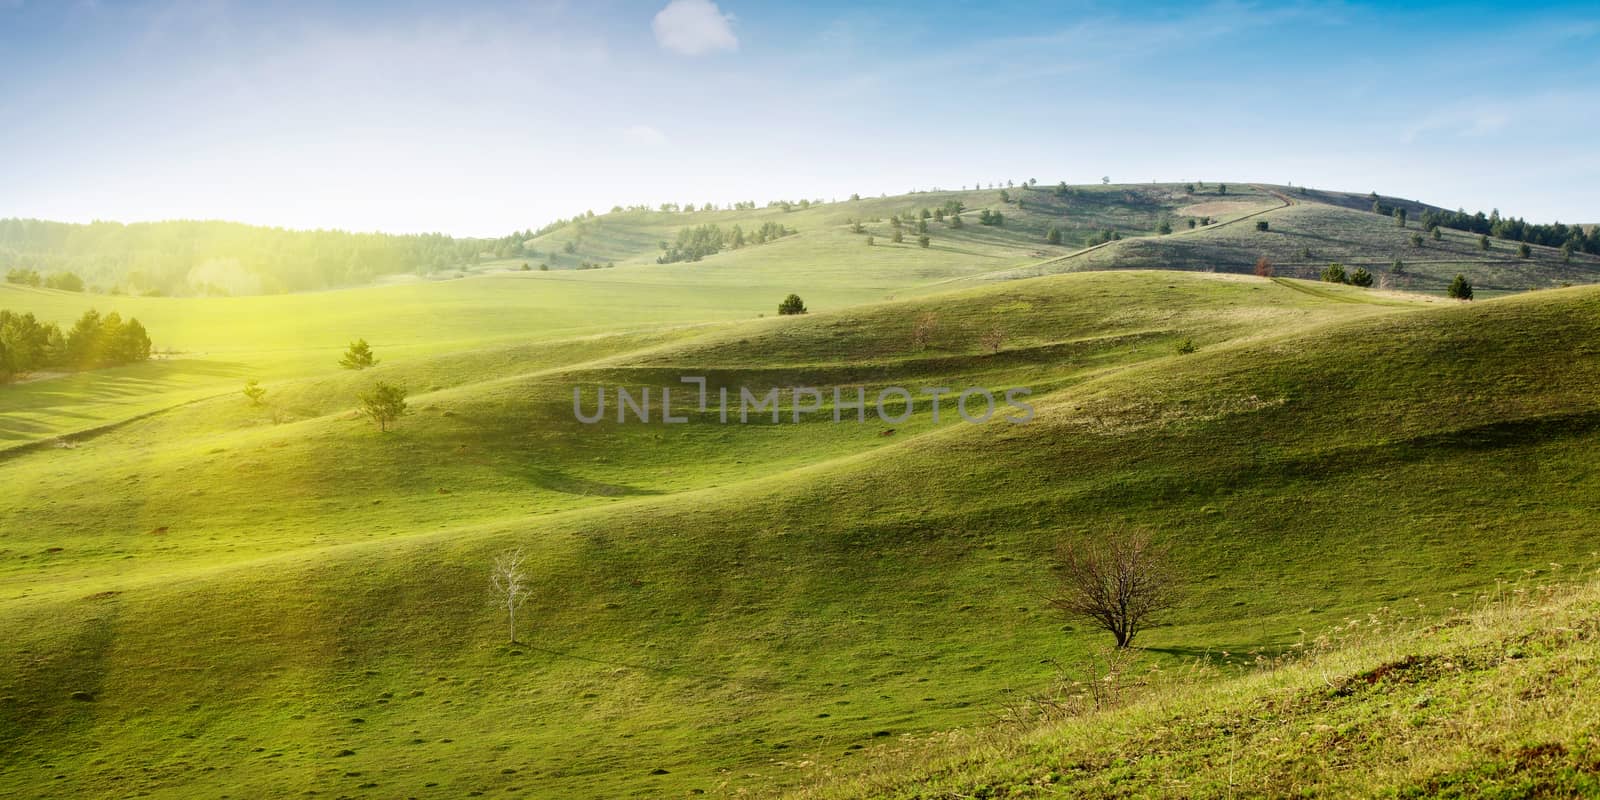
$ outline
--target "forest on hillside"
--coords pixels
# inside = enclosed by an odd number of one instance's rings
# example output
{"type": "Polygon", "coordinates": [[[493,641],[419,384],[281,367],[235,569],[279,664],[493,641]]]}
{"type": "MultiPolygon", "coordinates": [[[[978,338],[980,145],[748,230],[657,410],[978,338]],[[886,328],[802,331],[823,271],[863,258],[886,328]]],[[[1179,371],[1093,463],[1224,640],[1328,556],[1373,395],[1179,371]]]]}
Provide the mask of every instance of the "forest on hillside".
{"type": "Polygon", "coordinates": [[[74,283],[63,276],[74,275],[86,290],[158,295],[246,295],[312,290],[366,283],[381,275],[400,273],[426,274],[475,262],[482,243],[438,234],[396,235],[329,230],[301,231],[217,221],[172,221],[126,224],[111,222],[80,224],[9,218],[0,220],[0,272],[41,275],[41,280],[74,283]]]}

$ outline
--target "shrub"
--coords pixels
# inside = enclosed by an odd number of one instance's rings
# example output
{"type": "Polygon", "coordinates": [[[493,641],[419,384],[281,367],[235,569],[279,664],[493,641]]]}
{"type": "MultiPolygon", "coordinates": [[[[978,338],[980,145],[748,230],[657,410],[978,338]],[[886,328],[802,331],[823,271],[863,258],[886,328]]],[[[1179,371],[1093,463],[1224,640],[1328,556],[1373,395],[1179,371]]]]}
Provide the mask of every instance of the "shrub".
{"type": "Polygon", "coordinates": [[[1521,243],[1518,248],[1518,258],[1527,259],[1531,257],[1531,247],[1526,243],[1521,243]]]}
{"type": "Polygon", "coordinates": [[[1255,224],[1255,230],[1263,232],[1268,231],[1270,226],[1269,221],[1265,220],[1258,220],[1255,224]]]}
{"type": "Polygon", "coordinates": [[[923,248],[928,248],[931,242],[930,238],[926,235],[920,235],[918,239],[919,246],[923,248]]]}
{"type": "Polygon", "coordinates": [[[1185,338],[1176,345],[1175,349],[1178,354],[1185,355],[1194,353],[1198,349],[1192,338],[1185,338]]]}
{"type": "Polygon", "coordinates": [[[801,315],[807,313],[807,309],[801,297],[796,294],[790,293],[778,306],[778,315],[801,315]]]}
{"type": "Polygon", "coordinates": [[[1336,262],[1328,265],[1321,273],[1321,280],[1325,282],[1346,284],[1349,283],[1349,278],[1342,264],[1336,262]]]}

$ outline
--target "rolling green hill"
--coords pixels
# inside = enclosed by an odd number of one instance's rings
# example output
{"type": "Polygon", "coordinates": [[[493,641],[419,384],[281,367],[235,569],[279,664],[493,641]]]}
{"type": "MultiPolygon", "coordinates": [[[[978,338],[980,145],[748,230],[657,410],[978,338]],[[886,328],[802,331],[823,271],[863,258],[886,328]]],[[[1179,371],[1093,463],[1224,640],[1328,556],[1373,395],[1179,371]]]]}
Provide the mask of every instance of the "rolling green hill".
{"type": "MultiPolygon", "coordinates": [[[[692,263],[504,276],[274,298],[115,300],[188,352],[169,361],[2,388],[7,403],[34,402],[49,432],[159,410],[65,446],[13,451],[0,461],[0,587],[0,764],[0,788],[24,796],[460,796],[471,793],[600,797],[784,790],[842,771],[884,739],[988,721],[1004,688],[1039,688],[1053,677],[1047,660],[1079,653],[1098,639],[1044,609],[1053,546],[1063,535],[1145,527],[1172,541],[1192,584],[1187,605],[1143,644],[1171,667],[1203,654],[1269,652],[1376,604],[1417,602],[1439,611],[1503,577],[1587,558],[1597,511],[1591,440],[1600,370],[1593,342],[1600,291],[1577,287],[1462,305],[1432,297],[1195,271],[1086,272],[962,288],[962,277],[990,272],[916,248],[902,257],[927,269],[904,277],[896,250],[851,272],[806,243],[866,244],[849,231],[806,234],[692,263]],[[682,374],[730,387],[1031,387],[1038,418],[1026,425],[935,420],[925,404],[906,422],[834,423],[826,409],[797,423],[722,425],[678,391],[682,374]],[[572,388],[670,388],[687,425],[573,421],[572,388]],[[492,555],[511,546],[530,552],[536,581],[519,644],[508,645],[486,587],[492,555]],[[415,413],[381,436],[349,411],[354,392],[377,378],[411,385],[415,413]],[[331,369],[339,346],[357,334],[374,341],[385,363],[364,374],[331,369]],[[807,317],[759,319],[789,285],[819,299],[807,317]],[[250,373],[269,378],[268,408],[251,408],[236,387],[250,373]],[[169,372],[214,358],[229,370],[185,385],[169,372]],[[106,393],[90,404],[52,395],[61,380],[106,393]]],[[[64,318],[95,297],[7,289],[64,318]]]]}

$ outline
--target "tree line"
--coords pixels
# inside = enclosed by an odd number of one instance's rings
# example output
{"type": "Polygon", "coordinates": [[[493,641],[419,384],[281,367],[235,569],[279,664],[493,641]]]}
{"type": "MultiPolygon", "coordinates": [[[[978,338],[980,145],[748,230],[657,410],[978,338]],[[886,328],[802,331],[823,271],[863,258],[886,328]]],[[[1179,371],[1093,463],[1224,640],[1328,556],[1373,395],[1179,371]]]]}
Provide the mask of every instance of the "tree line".
{"type": "Polygon", "coordinates": [[[15,273],[24,282],[32,275],[72,274],[77,279],[100,290],[144,294],[259,294],[321,289],[368,282],[377,276],[402,272],[428,273],[473,262],[483,241],[456,239],[441,234],[395,235],[334,230],[299,231],[216,221],[175,221],[127,224],[100,221],[84,225],[7,217],[0,220],[0,269],[15,273]]]}
{"type": "MultiPolygon", "coordinates": [[[[1547,224],[1530,223],[1521,218],[1502,217],[1497,208],[1487,215],[1480,211],[1470,215],[1461,209],[1454,211],[1428,209],[1424,211],[1420,219],[1423,229],[1430,231],[1442,227],[1496,238],[1561,249],[1566,253],[1578,252],[1600,255],[1600,225],[1589,231],[1580,225],[1568,225],[1558,222],[1547,224]]],[[[1406,218],[1406,209],[1385,204],[1376,194],[1370,194],[1374,213],[1395,218],[1397,225],[1404,226],[1406,218]]]]}
{"type": "Polygon", "coordinates": [[[151,352],[151,340],[143,325],[134,317],[124,321],[118,312],[113,311],[103,316],[95,310],[86,311],[64,335],[57,324],[39,322],[32,313],[21,313],[0,309],[0,381],[8,381],[18,376],[48,368],[83,369],[124,364],[147,360],[151,352]]]}

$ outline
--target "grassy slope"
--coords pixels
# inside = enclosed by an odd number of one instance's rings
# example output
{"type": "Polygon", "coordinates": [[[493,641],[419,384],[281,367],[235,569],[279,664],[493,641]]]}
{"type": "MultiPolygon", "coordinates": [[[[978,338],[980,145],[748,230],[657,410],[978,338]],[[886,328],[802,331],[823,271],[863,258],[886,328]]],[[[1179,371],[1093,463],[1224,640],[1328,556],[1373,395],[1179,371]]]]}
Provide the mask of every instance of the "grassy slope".
{"type": "Polygon", "coordinates": [[[1589,551],[1597,483],[1586,444],[1600,373],[1590,341],[1600,295],[1577,289],[1448,308],[1350,289],[1222,276],[1148,272],[1069,275],[801,319],[764,320],[638,351],[573,348],[541,369],[476,383],[474,364],[403,358],[379,368],[402,380],[433,369],[441,386],[397,435],[380,438],[338,413],[350,375],[282,385],[306,418],[271,427],[232,397],[135,422],[73,451],[40,451],[0,462],[0,480],[24,488],[0,517],[8,562],[0,630],[15,651],[0,673],[6,785],[58,796],[302,791],[442,796],[513,789],[543,796],[759,788],[805,779],[771,760],[845,761],[878,733],[926,730],[980,720],[998,688],[1045,681],[1041,658],[1082,648],[1089,634],[1065,631],[1037,606],[1047,581],[1037,565],[1059,533],[1138,525],[1173,533],[1196,580],[1192,606],[1148,641],[1176,661],[1202,649],[1272,647],[1377,599],[1417,596],[1435,607],[1502,574],[1589,551]],[[885,439],[877,425],[609,426],[578,432],[567,419],[572,383],[667,385],[686,372],[733,384],[1035,385],[1041,417],[1030,426],[935,424],[924,415],[885,439]],[[540,581],[524,646],[506,647],[482,589],[488,555],[513,542],[532,549],[540,581]],[[936,310],[942,331],[928,352],[909,348],[910,319],[936,310]],[[974,334],[999,323],[1012,335],[1002,353],[981,353],[974,334]],[[1171,355],[1185,336],[1202,345],[1194,356],[1171,355]]]}
{"type": "Polygon", "coordinates": [[[980,728],[878,747],[858,776],[829,776],[815,764],[785,765],[817,781],[798,795],[812,798],[1131,797],[1219,798],[1241,796],[1452,798],[1573,797],[1600,795],[1600,713],[1593,688],[1600,677],[1600,586],[1591,583],[1573,590],[1532,583],[1472,602],[1476,609],[1424,627],[1389,610],[1351,620],[1289,662],[1218,682],[1198,681],[1196,673],[1132,670],[1109,709],[1082,702],[1082,684],[1064,690],[1070,712],[1018,717],[1022,729],[980,728]]]}
{"type": "Polygon", "coordinates": [[[1452,233],[1417,250],[1388,219],[1357,210],[1364,197],[1323,192],[1287,195],[1279,188],[1233,185],[1225,197],[1213,185],[1190,193],[1177,184],[1078,186],[1066,197],[1045,186],[1008,189],[1013,203],[1003,203],[998,190],[935,192],[825,204],[790,212],[778,210],[605,214],[533,240],[541,256],[487,264],[465,279],[424,281],[300,295],[232,298],[147,298],[88,296],[0,284],[0,308],[24,309],[65,325],[90,306],[138,317],[152,331],[157,347],[179,353],[150,363],[6,387],[0,394],[0,448],[76,433],[197,399],[236,392],[246,378],[270,381],[332,372],[339,352],[348,340],[363,336],[389,358],[435,356],[515,342],[568,340],[597,334],[746,319],[770,313],[779,297],[801,290],[812,310],[831,310],[902,296],[941,291],[974,282],[1084,269],[1171,268],[1249,272],[1259,255],[1270,255],[1283,273],[1306,277],[1329,259],[1386,271],[1395,256],[1406,260],[1411,277],[1401,285],[1439,293],[1458,270],[1470,274],[1484,293],[1595,280],[1600,259],[1580,255],[1569,265],[1543,247],[1525,262],[1503,241],[1487,254],[1477,250],[1474,238],[1452,233]],[[765,221],[780,222],[800,233],[769,244],[728,251],[695,263],[655,265],[658,244],[686,226],[709,223],[752,230],[765,221]],[[968,207],[960,230],[930,219],[931,247],[920,248],[910,225],[904,243],[891,243],[890,215],[914,216],[954,200],[968,207]],[[1080,253],[1091,237],[1111,227],[1132,239],[1080,253]],[[986,208],[1006,213],[1005,226],[977,225],[978,211],[986,208]],[[1182,222],[1205,214],[1220,225],[1190,232],[1182,222]],[[1276,226],[1268,235],[1255,232],[1249,221],[1260,212],[1276,226]],[[573,271],[579,261],[616,262],[616,269],[573,271]],[[552,272],[506,272],[541,260],[555,266],[552,272]],[[876,246],[849,230],[849,221],[861,220],[876,246]],[[1051,226],[1064,234],[1060,247],[1044,242],[1051,226]],[[1164,219],[1179,232],[1162,238],[1153,234],[1164,219]],[[1278,211],[1286,196],[1300,205],[1278,211]]]}

